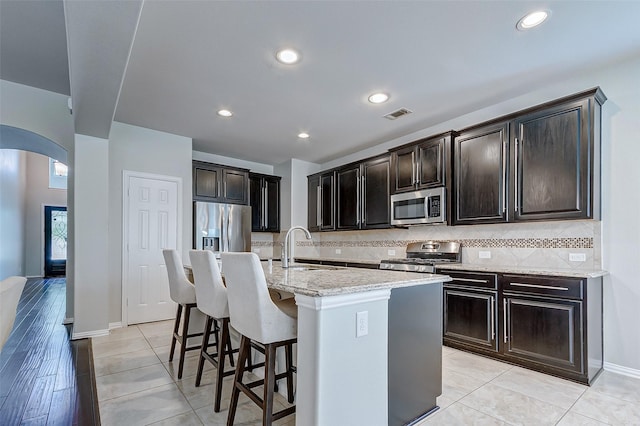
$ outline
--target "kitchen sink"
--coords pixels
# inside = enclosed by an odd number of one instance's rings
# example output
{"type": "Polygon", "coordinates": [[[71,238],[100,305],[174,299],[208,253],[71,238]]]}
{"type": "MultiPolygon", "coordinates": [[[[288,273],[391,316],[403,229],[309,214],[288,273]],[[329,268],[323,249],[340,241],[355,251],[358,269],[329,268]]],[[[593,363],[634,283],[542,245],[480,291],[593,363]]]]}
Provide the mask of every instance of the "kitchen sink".
{"type": "Polygon", "coordinates": [[[325,270],[336,270],[340,268],[336,267],[320,265],[293,265],[295,266],[290,266],[287,268],[288,270],[299,271],[304,271],[325,270]]]}

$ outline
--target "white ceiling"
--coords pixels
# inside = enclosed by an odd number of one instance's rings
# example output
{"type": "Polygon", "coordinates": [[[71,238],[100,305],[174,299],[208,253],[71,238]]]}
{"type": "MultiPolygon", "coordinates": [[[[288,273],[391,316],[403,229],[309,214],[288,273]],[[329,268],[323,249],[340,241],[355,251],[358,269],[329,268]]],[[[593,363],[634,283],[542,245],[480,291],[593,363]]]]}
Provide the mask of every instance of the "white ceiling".
{"type": "MultiPolygon", "coordinates": [[[[76,107],[88,112],[74,120],[83,133],[103,137],[111,119],[193,138],[196,150],[274,165],[292,158],[322,163],[408,134],[455,117],[544,87],[550,81],[590,67],[600,67],[640,53],[640,1],[262,1],[146,1],[68,1],[64,2],[71,69],[71,93],[76,107]],[[552,17],[540,27],[524,33],[515,29],[516,21],[526,13],[541,7],[551,9],[552,17]],[[298,66],[285,66],[275,62],[275,50],[287,46],[301,50],[303,58],[298,66]],[[391,101],[381,105],[368,104],[366,97],[377,89],[390,93],[391,101]],[[414,113],[391,122],[381,116],[402,107],[414,113]],[[214,113],[223,106],[236,114],[230,119],[220,118],[214,113]],[[297,139],[300,130],[312,134],[306,142],[297,139]]],[[[46,87],[43,77],[20,81],[6,70],[27,69],[41,58],[44,40],[17,31],[17,23],[7,30],[2,16],[1,78],[64,93],[58,83],[46,87]],[[4,39],[6,31],[16,32],[7,44],[4,39]],[[18,43],[25,54],[7,45],[18,43]]],[[[11,15],[27,21],[40,12],[31,10],[11,15]]],[[[2,0],[2,15],[9,9],[5,3],[31,3],[2,0]]],[[[50,20],[59,20],[59,14],[51,12],[50,20]]],[[[44,74],[48,66],[39,64],[44,74]]]]}

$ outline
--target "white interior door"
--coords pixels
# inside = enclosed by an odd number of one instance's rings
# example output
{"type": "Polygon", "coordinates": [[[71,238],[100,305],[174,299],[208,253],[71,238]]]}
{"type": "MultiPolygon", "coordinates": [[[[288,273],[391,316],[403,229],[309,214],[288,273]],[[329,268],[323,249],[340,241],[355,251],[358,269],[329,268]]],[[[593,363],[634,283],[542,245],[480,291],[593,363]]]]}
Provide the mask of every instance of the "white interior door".
{"type": "Polygon", "coordinates": [[[124,204],[125,230],[124,289],[126,312],[126,323],[131,324],[169,319],[175,316],[176,305],[170,298],[168,278],[162,252],[164,248],[178,249],[179,213],[178,207],[179,191],[179,181],[134,176],[125,174],[126,200],[124,204]]]}

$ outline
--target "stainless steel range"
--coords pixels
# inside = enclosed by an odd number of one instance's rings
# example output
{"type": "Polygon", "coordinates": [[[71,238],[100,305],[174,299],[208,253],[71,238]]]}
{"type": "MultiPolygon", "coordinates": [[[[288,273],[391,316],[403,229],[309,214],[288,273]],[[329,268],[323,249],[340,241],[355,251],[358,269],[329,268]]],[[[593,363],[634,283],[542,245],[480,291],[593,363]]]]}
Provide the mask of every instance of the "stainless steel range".
{"type": "Polygon", "coordinates": [[[380,264],[380,269],[430,273],[434,272],[436,263],[438,265],[448,263],[461,263],[461,246],[459,242],[436,241],[423,241],[408,244],[406,250],[406,258],[402,258],[382,260],[380,264]]]}

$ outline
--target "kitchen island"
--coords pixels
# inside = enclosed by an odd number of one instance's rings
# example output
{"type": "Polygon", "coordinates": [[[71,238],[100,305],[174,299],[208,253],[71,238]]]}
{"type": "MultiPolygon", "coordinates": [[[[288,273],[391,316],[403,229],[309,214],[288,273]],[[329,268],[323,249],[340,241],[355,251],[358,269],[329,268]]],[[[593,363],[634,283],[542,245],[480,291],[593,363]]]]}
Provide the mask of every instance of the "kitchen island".
{"type": "Polygon", "coordinates": [[[293,293],[298,307],[298,333],[296,410],[296,425],[404,425],[422,417],[437,408],[435,398],[441,394],[442,283],[451,280],[448,276],[440,275],[314,265],[294,265],[284,270],[277,261],[272,265],[262,262],[267,282],[271,289],[293,293]]]}

